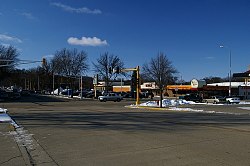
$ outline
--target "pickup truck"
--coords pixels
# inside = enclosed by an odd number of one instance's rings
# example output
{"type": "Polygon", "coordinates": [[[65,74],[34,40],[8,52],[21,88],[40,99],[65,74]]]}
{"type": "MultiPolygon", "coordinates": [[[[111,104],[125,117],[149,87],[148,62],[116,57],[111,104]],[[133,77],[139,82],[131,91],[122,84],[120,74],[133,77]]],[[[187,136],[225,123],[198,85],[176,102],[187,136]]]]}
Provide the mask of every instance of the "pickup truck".
{"type": "Polygon", "coordinates": [[[100,96],[99,95],[98,100],[102,102],[103,101],[104,102],[109,101],[113,101],[117,102],[115,101],[120,102],[123,98],[123,97],[118,95],[115,93],[107,93],[102,96],[100,96]]]}
{"type": "Polygon", "coordinates": [[[211,97],[207,99],[203,99],[204,102],[207,103],[211,103],[216,104],[226,102],[224,101],[225,99],[223,97],[219,96],[211,96],[211,97]]]}

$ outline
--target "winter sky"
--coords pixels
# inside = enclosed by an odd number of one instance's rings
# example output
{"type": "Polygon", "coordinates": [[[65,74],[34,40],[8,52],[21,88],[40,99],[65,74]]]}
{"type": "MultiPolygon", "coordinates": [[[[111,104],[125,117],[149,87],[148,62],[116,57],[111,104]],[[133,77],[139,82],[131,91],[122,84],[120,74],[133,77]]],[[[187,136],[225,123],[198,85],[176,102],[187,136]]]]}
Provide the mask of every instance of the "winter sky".
{"type": "MultiPolygon", "coordinates": [[[[20,54],[19,59],[26,60],[40,60],[44,57],[49,58],[58,50],[65,48],[75,48],[88,52],[88,62],[90,65],[90,70],[86,75],[91,76],[95,75],[91,71],[91,64],[102,54],[106,52],[119,56],[124,61],[127,68],[139,66],[147,62],[159,52],[164,52],[179,72],[178,76],[189,82],[193,78],[201,79],[205,77],[212,76],[227,77],[229,70],[229,55],[230,49],[232,54],[232,73],[246,71],[250,63],[250,0],[41,0],[37,1],[31,0],[1,0],[0,7],[0,44],[5,45],[13,45],[19,50],[20,54]],[[224,48],[219,47],[223,44],[224,48]]],[[[35,67],[41,64],[29,64],[18,68],[24,68],[35,67]]]]}

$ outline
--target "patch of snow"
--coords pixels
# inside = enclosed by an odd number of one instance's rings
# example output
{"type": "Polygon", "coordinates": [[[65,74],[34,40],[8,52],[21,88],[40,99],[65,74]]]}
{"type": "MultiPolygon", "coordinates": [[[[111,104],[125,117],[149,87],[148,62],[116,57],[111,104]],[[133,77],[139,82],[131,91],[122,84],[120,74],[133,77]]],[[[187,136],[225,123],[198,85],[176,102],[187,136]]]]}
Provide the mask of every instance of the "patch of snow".
{"type": "MultiPolygon", "coordinates": [[[[203,105],[215,105],[219,106],[224,105],[228,105],[227,103],[223,104],[224,103],[219,104],[207,103],[198,103],[191,101],[187,101],[183,99],[177,99],[179,100],[173,99],[163,99],[162,102],[162,107],[176,106],[181,105],[187,105],[192,104],[192,105],[196,104],[203,105]]],[[[141,103],[139,106],[157,107],[159,107],[159,101],[148,101],[144,103],[141,103]]],[[[243,101],[238,104],[250,104],[250,102],[247,102],[243,101]]]]}
{"type": "MultiPolygon", "coordinates": [[[[246,115],[246,113],[239,113],[229,112],[211,111],[197,110],[189,108],[182,108],[174,107],[170,107],[169,110],[176,111],[182,111],[197,112],[203,113],[216,114],[222,114],[237,115],[246,115]]],[[[250,107],[248,107],[249,109],[250,111],[250,107]]]]}
{"type": "MultiPolygon", "coordinates": [[[[162,105],[164,108],[168,107],[168,109],[166,110],[177,111],[195,112],[205,113],[216,114],[222,114],[239,115],[246,115],[246,113],[241,113],[227,112],[213,111],[209,111],[199,110],[188,108],[179,108],[178,105],[181,105],[196,104],[196,103],[184,100],[176,100],[178,101],[174,100],[164,99],[162,105]]],[[[157,101],[150,101],[143,103],[138,106],[158,107],[159,107],[159,102],[157,101]]],[[[240,107],[238,108],[250,110],[250,107],[240,107]]],[[[139,108],[135,105],[130,105],[130,108],[139,108]]],[[[215,105],[226,105],[224,104],[212,104],[215,105]]]]}
{"type": "Polygon", "coordinates": [[[238,104],[246,104],[246,105],[250,104],[250,102],[242,101],[238,104]]]}
{"type": "Polygon", "coordinates": [[[246,110],[250,110],[250,107],[238,107],[238,108],[246,110]]]}
{"type": "Polygon", "coordinates": [[[16,128],[20,127],[19,126],[7,113],[8,112],[7,109],[0,108],[0,122],[5,122],[9,123],[15,127],[16,128]]]}
{"type": "Polygon", "coordinates": [[[169,110],[176,111],[184,111],[197,112],[204,112],[204,110],[197,110],[189,108],[182,108],[174,107],[170,107],[169,110]]]}
{"type": "Polygon", "coordinates": [[[12,122],[12,120],[10,116],[8,114],[4,113],[0,113],[0,122],[12,122]]]}
{"type": "Polygon", "coordinates": [[[7,113],[7,109],[0,108],[0,113],[7,113]]]}
{"type": "MultiPolygon", "coordinates": [[[[192,101],[188,101],[180,99],[179,100],[171,99],[163,99],[162,102],[162,107],[174,106],[179,105],[195,104],[196,104],[196,103],[192,101]]],[[[138,106],[144,106],[155,107],[159,107],[159,101],[147,101],[149,102],[142,103],[138,106]]]]}

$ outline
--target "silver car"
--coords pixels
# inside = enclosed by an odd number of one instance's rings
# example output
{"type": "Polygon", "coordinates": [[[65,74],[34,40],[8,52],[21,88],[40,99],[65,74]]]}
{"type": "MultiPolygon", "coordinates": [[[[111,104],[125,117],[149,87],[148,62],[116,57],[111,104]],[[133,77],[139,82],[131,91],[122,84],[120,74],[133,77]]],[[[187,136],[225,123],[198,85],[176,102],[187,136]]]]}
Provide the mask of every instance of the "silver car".
{"type": "Polygon", "coordinates": [[[240,98],[236,97],[226,97],[226,102],[229,104],[234,104],[232,103],[239,104],[240,102],[240,98]]]}
{"type": "Polygon", "coordinates": [[[224,102],[223,101],[223,97],[219,96],[212,96],[208,99],[204,99],[204,102],[207,103],[211,103],[216,104],[224,102]]]}
{"type": "Polygon", "coordinates": [[[120,102],[123,98],[123,97],[118,95],[115,93],[107,93],[102,96],[100,96],[99,95],[98,100],[102,102],[103,101],[104,102],[109,101],[113,101],[117,102],[115,101],[120,102]]]}

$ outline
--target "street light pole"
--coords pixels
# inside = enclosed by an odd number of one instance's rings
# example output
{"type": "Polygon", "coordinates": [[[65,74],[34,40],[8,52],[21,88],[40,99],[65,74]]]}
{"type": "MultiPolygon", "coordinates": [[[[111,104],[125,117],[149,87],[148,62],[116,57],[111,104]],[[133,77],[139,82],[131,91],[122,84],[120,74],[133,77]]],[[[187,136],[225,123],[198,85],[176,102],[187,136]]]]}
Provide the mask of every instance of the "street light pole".
{"type": "Polygon", "coordinates": [[[230,64],[230,68],[229,79],[229,96],[231,96],[231,48],[230,51],[230,56],[229,54],[230,58],[229,56],[230,61],[229,59],[230,63],[229,61],[230,64]]]}
{"type": "MultiPolygon", "coordinates": [[[[232,55],[230,47],[229,50],[229,91],[228,92],[230,97],[231,95],[231,65],[232,67],[231,57],[232,55]]],[[[224,48],[224,45],[220,45],[220,48],[224,48]]]]}

